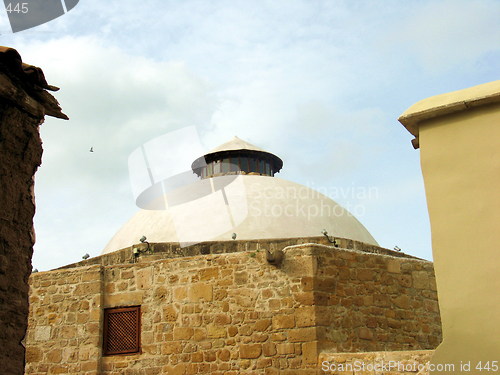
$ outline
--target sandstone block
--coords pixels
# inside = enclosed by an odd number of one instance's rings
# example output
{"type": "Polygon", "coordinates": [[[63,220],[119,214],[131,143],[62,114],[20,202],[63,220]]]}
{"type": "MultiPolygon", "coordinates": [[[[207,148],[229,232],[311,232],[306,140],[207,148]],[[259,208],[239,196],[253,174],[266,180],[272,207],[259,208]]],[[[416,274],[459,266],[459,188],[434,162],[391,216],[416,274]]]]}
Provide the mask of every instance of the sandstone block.
{"type": "Polygon", "coordinates": [[[268,319],[257,320],[254,326],[254,330],[257,331],[261,332],[267,330],[267,328],[271,325],[271,321],[272,320],[268,319]]]}
{"type": "Polygon", "coordinates": [[[272,326],[274,330],[284,329],[289,328],[293,328],[295,325],[295,317],[292,315],[277,315],[272,318],[272,326]]]}
{"type": "Polygon", "coordinates": [[[372,340],[374,335],[373,336],[373,332],[369,329],[364,327],[362,327],[358,329],[358,337],[365,340],[372,340]]]}
{"type": "Polygon", "coordinates": [[[281,344],[277,344],[276,349],[277,347],[277,354],[279,355],[292,354],[295,352],[295,348],[293,343],[279,343],[281,344]]]}
{"type": "Polygon", "coordinates": [[[357,272],[357,277],[359,280],[366,281],[374,280],[375,274],[373,270],[363,269],[358,269],[357,272]]]}
{"type": "Polygon", "coordinates": [[[176,301],[181,301],[187,298],[187,291],[186,287],[182,286],[183,287],[177,287],[173,289],[173,299],[176,301]]]}
{"type": "Polygon", "coordinates": [[[216,360],[216,352],[212,350],[213,351],[207,351],[203,352],[204,360],[206,362],[212,362],[216,360]]]}
{"type": "Polygon", "coordinates": [[[226,362],[229,361],[230,357],[230,351],[226,349],[223,349],[218,352],[218,358],[222,361],[226,362]]]}
{"type": "Polygon", "coordinates": [[[38,341],[46,341],[50,339],[51,333],[51,327],[49,326],[39,326],[35,328],[35,340],[38,341]]]}
{"type": "Polygon", "coordinates": [[[412,274],[413,284],[414,288],[419,289],[430,289],[430,284],[429,275],[427,271],[413,271],[412,274]]]}
{"type": "Polygon", "coordinates": [[[264,343],[262,347],[264,356],[268,357],[273,356],[276,354],[276,345],[273,343],[264,343]]]}
{"type": "Polygon", "coordinates": [[[161,352],[163,354],[177,354],[182,352],[182,347],[180,343],[181,342],[167,342],[162,345],[161,352]]]}
{"type": "Polygon", "coordinates": [[[178,327],[174,328],[173,333],[174,340],[186,340],[190,339],[193,335],[193,328],[189,327],[178,327]]]}
{"type": "Polygon", "coordinates": [[[245,359],[253,359],[257,358],[261,355],[262,351],[262,345],[258,344],[250,344],[246,345],[242,344],[239,348],[240,358],[245,359]]]}
{"type": "Polygon", "coordinates": [[[303,360],[306,364],[313,365],[317,364],[318,356],[318,343],[315,341],[312,342],[302,343],[302,352],[303,360]]]}
{"type": "Polygon", "coordinates": [[[226,336],[226,329],[225,327],[217,326],[212,324],[208,324],[210,325],[207,325],[207,337],[210,338],[225,338],[226,336]]]}
{"type": "Polygon", "coordinates": [[[170,305],[167,305],[163,310],[163,312],[164,320],[169,322],[176,321],[178,316],[177,311],[174,306],[170,305]]]}
{"type": "Polygon", "coordinates": [[[231,318],[229,315],[225,314],[217,314],[214,319],[214,323],[217,325],[226,325],[231,323],[231,318]]]}
{"type": "Polygon", "coordinates": [[[26,348],[26,362],[28,363],[32,363],[41,361],[43,357],[43,353],[41,349],[37,347],[33,346],[30,346],[26,348]]]}
{"type": "Polygon", "coordinates": [[[62,359],[62,350],[60,349],[52,349],[54,350],[50,350],[47,354],[47,361],[50,363],[60,363],[62,359]]]}
{"type": "Polygon", "coordinates": [[[293,342],[301,342],[312,341],[316,339],[316,328],[314,327],[311,327],[307,328],[293,329],[288,332],[288,341],[293,342]]]}
{"type": "Polygon", "coordinates": [[[391,273],[401,273],[401,264],[400,260],[392,259],[391,259],[387,261],[387,263],[386,267],[388,272],[391,273]]]}
{"type": "Polygon", "coordinates": [[[235,326],[230,326],[228,329],[228,333],[230,337],[234,337],[238,332],[238,328],[235,326]]]}
{"type": "Polygon", "coordinates": [[[297,327],[307,327],[315,325],[315,308],[312,306],[308,306],[306,307],[301,307],[296,310],[295,316],[297,327]]]}
{"type": "Polygon", "coordinates": [[[217,267],[210,267],[202,269],[199,272],[199,279],[202,281],[204,281],[218,278],[219,274],[219,268],[217,267]]]}
{"type": "Polygon", "coordinates": [[[196,353],[192,353],[190,359],[191,362],[196,363],[203,362],[203,353],[201,352],[194,352],[196,353]]]}
{"type": "Polygon", "coordinates": [[[392,299],[393,303],[398,307],[404,309],[409,309],[410,307],[410,298],[407,296],[405,295],[401,295],[397,297],[392,299]]]}
{"type": "Polygon", "coordinates": [[[198,302],[202,300],[207,301],[212,301],[213,299],[213,289],[212,285],[202,283],[198,283],[189,287],[188,292],[188,300],[191,302],[198,302]]]}

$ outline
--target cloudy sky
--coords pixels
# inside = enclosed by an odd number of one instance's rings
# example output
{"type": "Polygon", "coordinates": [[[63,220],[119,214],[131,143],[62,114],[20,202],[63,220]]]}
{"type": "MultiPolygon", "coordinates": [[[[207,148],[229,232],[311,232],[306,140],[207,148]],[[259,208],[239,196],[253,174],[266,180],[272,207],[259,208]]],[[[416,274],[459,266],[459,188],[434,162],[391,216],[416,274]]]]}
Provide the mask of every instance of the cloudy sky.
{"type": "Polygon", "coordinates": [[[432,260],[430,230],[418,152],[410,145],[411,136],[396,120],[411,104],[427,97],[498,79],[500,53],[499,0],[403,1],[316,1],[312,0],[252,1],[219,1],[197,0],[171,1],[82,1],[66,15],[33,29],[11,34],[4,13],[0,18],[1,44],[17,48],[25,62],[42,67],[49,83],[62,88],[56,95],[70,121],[47,118],[41,129],[44,149],[43,162],[36,175],[36,242],[33,266],[43,271],[80,260],[83,254],[98,255],[113,235],[137,209],[130,186],[127,163],[129,155],[143,143],[174,130],[195,125],[203,146],[210,149],[236,135],[276,154],[285,161],[279,177],[331,192],[329,196],[352,210],[382,246],[392,248],[397,245],[409,254],[432,260]]]}

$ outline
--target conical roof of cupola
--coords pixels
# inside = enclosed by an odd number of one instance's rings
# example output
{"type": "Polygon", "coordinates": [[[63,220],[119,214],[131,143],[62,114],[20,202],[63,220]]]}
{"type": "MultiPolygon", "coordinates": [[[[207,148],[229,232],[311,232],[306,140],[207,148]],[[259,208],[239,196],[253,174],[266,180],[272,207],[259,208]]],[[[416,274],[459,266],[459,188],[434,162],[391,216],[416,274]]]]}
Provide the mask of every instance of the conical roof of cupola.
{"type": "Polygon", "coordinates": [[[210,154],[219,152],[224,151],[245,150],[249,150],[270,153],[266,151],[235,136],[230,140],[224,143],[209,151],[207,154],[210,154]]]}

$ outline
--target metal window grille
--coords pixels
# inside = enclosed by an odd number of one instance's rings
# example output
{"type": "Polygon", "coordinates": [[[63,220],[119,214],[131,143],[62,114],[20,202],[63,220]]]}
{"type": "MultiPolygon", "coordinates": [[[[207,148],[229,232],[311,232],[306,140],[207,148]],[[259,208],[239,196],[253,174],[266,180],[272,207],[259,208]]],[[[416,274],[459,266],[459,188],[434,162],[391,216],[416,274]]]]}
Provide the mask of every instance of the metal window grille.
{"type": "Polygon", "coordinates": [[[135,306],[131,307],[111,308],[104,310],[104,326],[103,349],[104,355],[108,355],[134,353],[140,352],[140,306],[135,306]]]}

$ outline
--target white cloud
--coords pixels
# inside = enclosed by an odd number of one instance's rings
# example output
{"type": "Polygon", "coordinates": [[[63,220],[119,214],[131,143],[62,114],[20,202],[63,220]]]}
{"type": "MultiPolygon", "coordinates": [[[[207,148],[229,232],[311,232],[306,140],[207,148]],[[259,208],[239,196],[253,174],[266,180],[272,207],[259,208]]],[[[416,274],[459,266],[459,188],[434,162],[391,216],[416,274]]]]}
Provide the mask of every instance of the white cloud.
{"type": "Polygon", "coordinates": [[[396,38],[405,53],[410,53],[430,72],[441,73],[451,68],[466,65],[470,67],[480,58],[490,51],[500,51],[500,29],[498,25],[498,16],[500,12],[500,2],[493,0],[445,0],[436,2],[418,3],[413,5],[408,15],[402,19],[396,38]]]}

